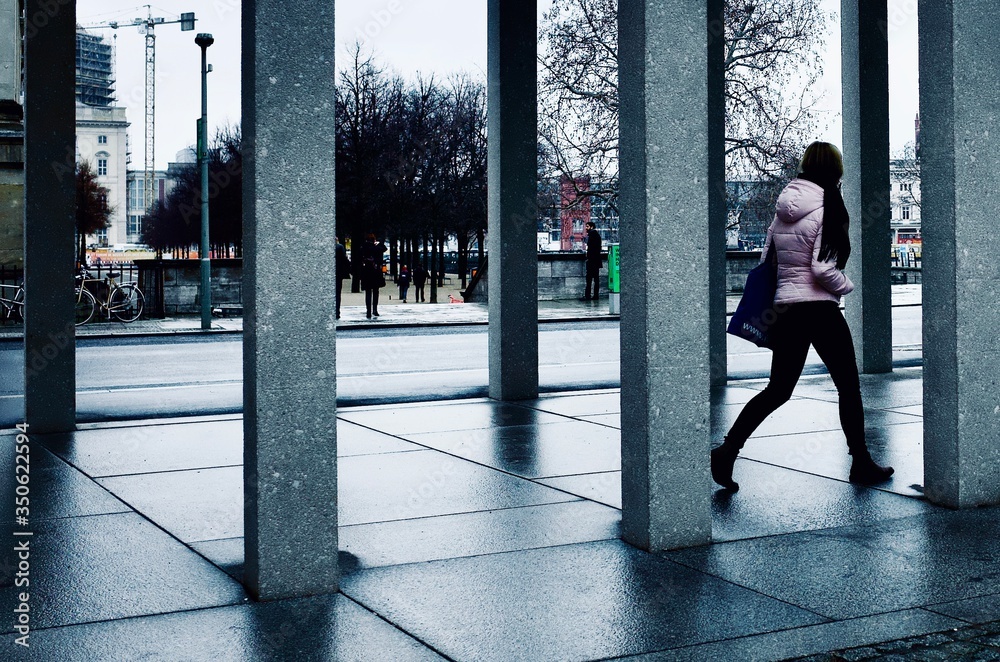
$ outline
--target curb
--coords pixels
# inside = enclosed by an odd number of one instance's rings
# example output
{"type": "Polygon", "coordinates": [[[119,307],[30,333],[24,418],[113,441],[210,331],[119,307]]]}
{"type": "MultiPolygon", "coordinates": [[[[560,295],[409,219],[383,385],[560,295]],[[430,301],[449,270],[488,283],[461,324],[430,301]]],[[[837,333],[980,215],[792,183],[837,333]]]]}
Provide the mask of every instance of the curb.
{"type": "MultiPolygon", "coordinates": [[[[176,330],[90,333],[77,335],[75,340],[145,337],[187,336],[197,336],[227,334],[243,334],[243,329],[180,329],[176,330]]],[[[472,320],[466,321],[420,322],[370,322],[354,324],[339,324],[336,331],[387,329],[485,326],[489,324],[487,320],[472,320]]],[[[620,321],[620,315],[593,315],[561,318],[544,318],[538,320],[539,324],[620,321]]],[[[0,341],[23,341],[23,335],[0,334],[0,341]]]]}

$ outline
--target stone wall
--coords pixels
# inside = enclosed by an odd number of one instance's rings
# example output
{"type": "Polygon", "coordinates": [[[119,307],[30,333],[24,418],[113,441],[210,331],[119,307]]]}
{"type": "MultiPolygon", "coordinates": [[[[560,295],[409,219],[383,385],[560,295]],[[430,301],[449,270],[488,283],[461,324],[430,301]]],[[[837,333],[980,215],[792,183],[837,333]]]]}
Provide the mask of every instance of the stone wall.
{"type": "MultiPolygon", "coordinates": [[[[538,253],[538,300],[560,300],[577,299],[584,295],[586,284],[585,253],[553,253],[538,253]]],[[[467,289],[464,299],[468,302],[488,303],[489,279],[489,271],[488,267],[470,293],[467,289]]],[[[602,256],[602,267],[599,282],[601,296],[607,296],[607,255],[602,256]]]]}
{"type": "Polygon", "coordinates": [[[19,126],[0,121],[0,265],[11,267],[23,267],[24,183],[23,154],[23,135],[19,126]]]}
{"type": "MultiPolygon", "coordinates": [[[[157,269],[162,268],[162,313],[166,315],[200,315],[200,260],[188,260],[136,260],[139,270],[139,286],[145,295],[149,316],[155,316],[158,307],[157,269]]],[[[242,259],[217,259],[212,261],[211,277],[213,308],[222,305],[242,306],[242,259]]]]}
{"type": "MultiPolygon", "coordinates": [[[[539,253],[538,258],[538,300],[569,300],[581,297],[585,291],[586,281],[585,253],[539,253]]],[[[727,271],[726,283],[728,291],[742,292],[748,272],[759,263],[760,252],[747,252],[727,251],[726,267],[727,271]]],[[[488,270],[476,285],[472,296],[466,296],[466,301],[484,302],[488,301],[488,278],[489,274],[488,270]]],[[[599,283],[602,297],[607,295],[607,254],[603,256],[599,283]]]]}

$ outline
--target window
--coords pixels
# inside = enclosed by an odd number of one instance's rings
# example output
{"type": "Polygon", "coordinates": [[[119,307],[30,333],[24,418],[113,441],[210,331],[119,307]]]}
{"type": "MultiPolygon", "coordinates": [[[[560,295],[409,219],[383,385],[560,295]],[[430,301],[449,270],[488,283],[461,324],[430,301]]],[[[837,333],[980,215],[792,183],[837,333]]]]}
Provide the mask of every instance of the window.
{"type": "Polygon", "coordinates": [[[128,182],[129,189],[128,192],[128,206],[130,210],[145,211],[144,196],[145,198],[144,181],[134,179],[128,182]]]}
{"type": "Polygon", "coordinates": [[[97,241],[99,246],[108,246],[107,229],[105,228],[97,231],[96,235],[97,241]]]}
{"type": "Polygon", "coordinates": [[[102,135],[98,136],[98,144],[108,144],[108,137],[105,135],[102,135]]]}
{"type": "Polygon", "coordinates": [[[911,205],[903,205],[901,211],[901,216],[902,220],[909,220],[911,217],[911,205]]]}
{"type": "Polygon", "coordinates": [[[912,183],[901,183],[900,186],[900,191],[903,192],[912,192],[912,183]]]}
{"type": "Polygon", "coordinates": [[[97,176],[108,176],[108,158],[98,158],[97,163],[97,176]]]}
{"type": "Polygon", "coordinates": [[[131,243],[137,243],[140,239],[142,228],[142,222],[143,216],[137,215],[130,215],[128,218],[127,229],[128,241],[131,243]]]}

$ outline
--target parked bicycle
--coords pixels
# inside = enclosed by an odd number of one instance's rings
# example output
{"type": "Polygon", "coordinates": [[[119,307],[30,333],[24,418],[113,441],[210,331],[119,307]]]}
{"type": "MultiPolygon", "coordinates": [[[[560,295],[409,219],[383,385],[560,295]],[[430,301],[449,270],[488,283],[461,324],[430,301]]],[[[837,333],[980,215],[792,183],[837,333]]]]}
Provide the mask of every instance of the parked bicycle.
{"type": "Polygon", "coordinates": [[[23,321],[24,294],[23,283],[15,286],[14,285],[0,284],[0,308],[5,320],[13,320],[17,322],[23,321]]]}
{"type": "Polygon", "coordinates": [[[142,315],[144,304],[144,295],[134,283],[119,284],[116,279],[121,276],[120,272],[110,271],[105,278],[93,278],[87,271],[83,271],[76,276],[75,300],[76,320],[77,327],[91,320],[98,307],[103,312],[108,320],[113,318],[126,323],[133,322],[142,315]],[[100,296],[95,295],[90,288],[97,286],[100,296]]]}

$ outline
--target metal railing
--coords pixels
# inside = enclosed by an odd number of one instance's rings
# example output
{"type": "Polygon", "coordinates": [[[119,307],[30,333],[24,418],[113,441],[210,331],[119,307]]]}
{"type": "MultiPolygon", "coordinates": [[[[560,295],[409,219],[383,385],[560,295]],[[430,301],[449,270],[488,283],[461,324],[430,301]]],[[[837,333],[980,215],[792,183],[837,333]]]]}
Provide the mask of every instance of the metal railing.
{"type": "MultiPolygon", "coordinates": [[[[115,280],[121,285],[138,282],[139,272],[137,265],[133,262],[105,261],[99,264],[94,263],[86,269],[88,273],[93,278],[103,280],[109,272],[114,271],[122,274],[115,280]]],[[[23,282],[24,272],[22,267],[13,266],[0,264],[0,285],[5,286],[0,289],[0,296],[7,298],[13,298],[15,289],[23,282]]],[[[20,324],[20,319],[10,315],[3,315],[4,310],[0,310],[0,325],[13,324],[20,324]]]]}
{"type": "Polygon", "coordinates": [[[115,279],[121,284],[134,283],[138,282],[139,272],[137,265],[133,262],[104,261],[100,263],[93,263],[85,269],[91,276],[97,279],[102,279],[111,271],[119,272],[121,276],[115,279]]]}

